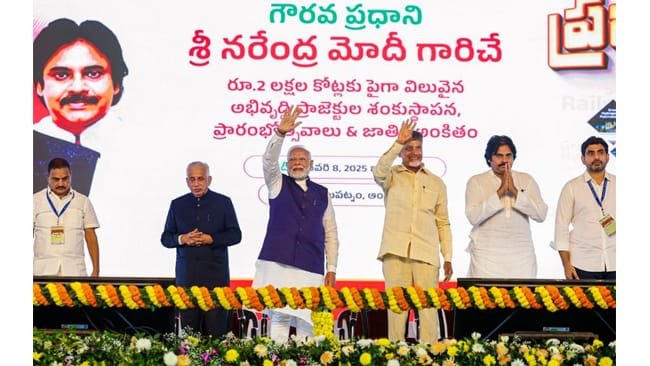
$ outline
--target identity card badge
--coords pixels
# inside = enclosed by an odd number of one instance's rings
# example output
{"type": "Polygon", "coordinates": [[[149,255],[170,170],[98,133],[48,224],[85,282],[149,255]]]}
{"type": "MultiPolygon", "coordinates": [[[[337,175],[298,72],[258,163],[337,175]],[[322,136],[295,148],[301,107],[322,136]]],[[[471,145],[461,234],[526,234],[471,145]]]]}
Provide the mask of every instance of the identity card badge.
{"type": "Polygon", "coordinates": [[[64,235],[64,227],[62,226],[53,226],[51,229],[51,244],[58,245],[63,245],[65,240],[64,235]]]}
{"type": "Polygon", "coordinates": [[[600,217],[599,222],[604,229],[607,235],[610,236],[616,233],[616,224],[615,220],[611,215],[607,214],[606,214],[601,218],[600,217]]]}

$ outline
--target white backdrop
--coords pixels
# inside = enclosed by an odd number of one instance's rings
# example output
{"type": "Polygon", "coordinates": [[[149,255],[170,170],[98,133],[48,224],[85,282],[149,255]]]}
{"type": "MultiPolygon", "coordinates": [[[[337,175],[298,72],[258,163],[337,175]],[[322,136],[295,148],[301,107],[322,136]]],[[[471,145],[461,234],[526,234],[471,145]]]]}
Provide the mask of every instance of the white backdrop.
{"type": "MultiPolygon", "coordinates": [[[[472,175],[488,169],[482,157],[486,142],[493,133],[510,135],[519,151],[513,169],[530,173],[538,182],[549,210],[545,223],[531,223],[538,259],[538,278],[563,278],[558,256],[551,248],[556,201],[563,183],[584,171],[579,158],[579,144],[587,137],[598,133],[586,122],[616,96],[616,53],[610,46],[604,50],[610,57],[606,70],[552,70],[547,63],[548,16],[574,6],[574,0],[527,2],[512,0],[486,2],[477,0],[393,2],[387,1],[294,2],[299,7],[328,8],[338,16],[335,24],[308,23],[297,16],[287,16],[284,23],[270,21],[274,3],[258,1],[218,2],[210,1],[63,1],[34,1],[34,20],[45,23],[61,17],[99,20],[113,30],[120,41],[129,70],[122,99],[111,111],[124,125],[105,136],[90,195],[101,223],[99,234],[102,276],[173,276],[175,252],[162,247],[159,240],[170,200],[188,191],[184,181],[186,163],[200,159],[212,166],[212,189],[232,197],[243,234],[242,243],[230,249],[232,278],[252,278],[268,215],[259,159],[269,139],[250,130],[240,137],[237,126],[261,128],[278,121],[277,113],[282,104],[308,103],[326,109],[302,115],[305,136],[286,141],[284,151],[293,143],[307,145],[322,170],[311,174],[314,180],[327,186],[334,194],[362,195],[364,199],[334,199],[341,244],[338,279],[381,279],[381,265],[376,259],[383,221],[383,206],[369,169],[395,138],[386,136],[363,136],[364,127],[389,130],[406,118],[418,117],[418,128],[437,129],[462,127],[477,137],[424,138],[425,163],[447,183],[454,247],[454,277],[465,277],[470,257],[465,251],[470,227],[464,215],[465,182],[472,175]],[[277,61],[270,56],[255,61],[249,54],[240,59],[221,58],[225,40],[241,34],[241,43],[248,46],[259,31],[265,31],[270,43],[285,42],[291,47],[314,36],[315,66],[303,67],[292,64],[293,57],[277,61]],[[484,39],[497,32],[501,51],[500,61],[479,62],[477,53],[467,62],[452,58],[418,61],[417,43],[441,43],[455,46],[458,39],[469,38],[477,49],[486,49],[484,39]],[[406,10],[407,4],[421,9],[421,23],[371,23],[367,17],[365,29],[353,30],[346,26],[346,17],[374,9],[392,9],[404,16],[415,14],[406,10]],[[380,57],[357,60],[331,60],[327,52],[339,48],[331,37],[349,37],[351,41],[377,44],[380,57]],[[440,104],[448,115],[402,113],[372,114],[375,103],[389,110],[393,105],[440,104]],[[193,66],[190,61],[205,62],[189,55],[195,30],[201,30],[212,41],[207,66],[193,66]],[[404,61],[385,60],[380,53],[392,31],[402,42],[406,51],[404,61]],[[410,81],[441,86],[445,80],[463,89],[447,93],[407,92],[410,81]],[[317,82],[325,79],[342,82],[353,89],[316,91],[317,82]],[[290,81],[304,83],[305,91],[274,90],[277,82],[285,85],[290,81]],[[252,104],[251,99],[272,112],[237,112],[238,106],[252,104]],[[257,90],[232,91],[233,81],[250,81],[257,90]],[[336,114],[326,108],[327,103],[353,107],[351,112],[336,114]],[[396,91],[372,92],[375,83],[394,83],[396,91]],[[340,136],[326,136],[325,128],[340,129],[340,136]],[[233,135],[213,137],[228,127],[233,127],[233,135]]],[[[616,173],[616,158],[612,156],[607,170],[616,173]]]]}

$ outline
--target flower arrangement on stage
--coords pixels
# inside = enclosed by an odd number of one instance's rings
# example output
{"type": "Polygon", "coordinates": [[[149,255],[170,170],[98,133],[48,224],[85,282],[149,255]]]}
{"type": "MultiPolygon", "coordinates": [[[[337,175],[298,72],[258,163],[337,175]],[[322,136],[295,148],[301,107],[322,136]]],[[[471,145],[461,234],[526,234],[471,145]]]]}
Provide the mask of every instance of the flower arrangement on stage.
{"type": "Polygon", "coordinates": [[[270,366],[327,365],[369,365],[404,366],[409,365],[476,366],[511,365],[517,366],[536,365],[558,366],[565,365],[609,366],[616,364],[616,349],[615,342],[606,345],[598,340],[585,344],[555,339],[534,342],[513,338],[503,337],[497,340],[482,340],[480,334],[461,340],[447,339],[431,344],[410,344],[382,339],[339,340],[318,336],[304,340],[293,338],[286,344],[280,344],[263,337],[243,339],[234,338],[231,333],[222,339],[203,338],[199,335],[184,331],[179,335],[169,334],[152,336],[144,335],[128,335],[109,332],[96,332],[86,335],[62,332],[45,332],[35,329],[33,339],[33,365],[64,365],[85,366],[108,365],[128,365],[132,366],[151,365],[181,366],[194,365],[270,366]]]}
{"type": "Polygon", "coordinates": [[[472,286],[466,289],[461,287],[445,289],[438,288],[400,287],[390,288],[382,291],[372,288],[357,289],[345,287],[339,290],[329,287],[284,288],[276,289],[272,285],[256,289],[249,287],[237,287],[234,291],[228,287],[218,287],[211,289],[195,286],[185,288],[172,285],[165,288],[159,285],[138,286],[122,284],[118,285],[108,284],[92,285],[87,283],[74,282],[70,283],[33,283],[33,306],[82,307],[86,306],[99,308],[124,307],[131,309],[152,309],[175,306],[180,309],[199,308],[206,311],[213,308],[236,309],[247,308],[259,311],[276,308],[309,309],[316,311],[331,311],[335,309],[347,308],[354,312],[362,310],[388,310],[398,313],[412,309],[434,308],[451,309],[471,309],[520,308],[546,310],[552,312],[569,309],[570,307],[590,309],[594,308],[607,309],[616,308],[616,286],[561,286],[547,285],[534,287],[518,286],[510,288],[492,287],[488,288],[472,286]]]}

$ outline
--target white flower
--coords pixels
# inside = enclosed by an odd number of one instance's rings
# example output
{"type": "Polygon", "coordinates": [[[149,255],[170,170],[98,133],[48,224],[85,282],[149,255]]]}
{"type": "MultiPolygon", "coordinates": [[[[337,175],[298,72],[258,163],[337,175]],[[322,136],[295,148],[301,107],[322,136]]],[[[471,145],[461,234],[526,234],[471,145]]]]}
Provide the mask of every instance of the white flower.
{"type": "Polygon", "coordinates": [[[548,346],[548,350],[550,354],[555,355],[560,354],[560,351],[558,347],[554,346],[550,346],[549,348],[548,346]]]}
{"type": "Polygon", "coordinates": [[[395,359],[392,359],[387,362],[387,366],[400,366],[400,365],[399,361],[395,359]]]}
{"type": "Polygon", "coordinates": [[[569,349],[574,352],[577,353],[583,353],[585,352],[584,347],[581,346],[581,345],[574,343],[573,343],[569,345],[569,349]]]}
{"type": "Polygon", "coordinates": [[[290,359],[288,361],[287,359],[285,365],[288,366],[297,366],[297,364],[294,360],[290,359]]]}
{"type": "Polygon", "coordinates": [[[526,364],[522,359],[518,358],[513,361],[512,360],[511,366],[526,366],[526,364]]]}
{"type": "Polygon", "coordinates": [[[165,366],[176,366],[178,361],[178,357],[172,352],[168,352],[164,355],[163,359],[165,366]]]}
{"type": "Polygon", "coordinates": [[[341,353],[342,351],[344,355],[348,356],[354,351],[354,347],[349,345],[348,345],[341,347],[341,353]]]}
{"type": "Polygon", "coordinates": [[[357,341],[357,345],[361,347],[362,348],[366,348],[372,344],[373,342],[372,340],[368,339],[361,339],[357,341]]]}
{"type": "Polygon", "coordinates": [[[427,354],[427,353],[426,349],[420,348],[422,347],[417,347],[415,350],[416,355],[419,357],[421,357],[427,354]]]}
{"type": "Polygon", "coordinates": [[[479,340],[481,338],[481,334],[478,332],[474,332],[471,334],[471,338],[475,340],[479,340]]]}
{"type": "Polygon", "coordinates": [[[485,351],[485,350],[482,344],[476,343],[472,345],[472,352],[477,353],[484,353],[485,351]]]}
{"type": "Polygon", "coordinates": [[[150,350],[152,346],[152,344],[150,340],[146,338],[141,338],[136,341],[136,348],[139,352],[145,350],[150,350]]]}
{"type": "Polygon", "coordinates": [[[546,343],[547,346],[551,345],[556,346],[560,345],[560,340],[556,338],[551,338],[547,340],[546,343]]]}
{"type": "Polygon", "coordinates": [[[611,342],[607,345],[611,348],[615,348],[616,346],[616,341],[613,341],[611,342]]]}
{"type": "Polygon", "coordinates": [[[406,356],[409,352],[409,347],[405,345],[401,345],[397,350],[397,354],[401,356],[406,356]]]}
{"type": "Polygon", "coordinates": [[[315,336],[314,339],[315,344],[318,345],[326,339],[324,335],[317,335],[319,336],[315,336]]]}
{"type": "Polygon", "coordinates": [[[508,343],[509,339],[509,336],[507,336],[503,335],[505,336],[500,336],[499,338],[502,343],[508,343]]]}

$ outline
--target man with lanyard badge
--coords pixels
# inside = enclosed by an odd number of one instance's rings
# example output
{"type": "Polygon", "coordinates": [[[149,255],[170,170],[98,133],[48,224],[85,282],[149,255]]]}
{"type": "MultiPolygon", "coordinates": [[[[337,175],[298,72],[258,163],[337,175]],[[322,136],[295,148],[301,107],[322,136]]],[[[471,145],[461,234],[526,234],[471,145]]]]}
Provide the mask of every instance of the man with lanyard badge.
{"type": "Polygon", "coordinates": [[[95,277],[99,276],[99,248],[95,229],[100,227],[91,202],[87,197],[71,188],[71,169],[69,163],[63,158],[53,158],[48,165],[48,186],[33,195],[33,218],[34,250],[33,275],[60,276],[87,276],[84,253],[84,240],[92,263],[91,276],[95,277]]]}

